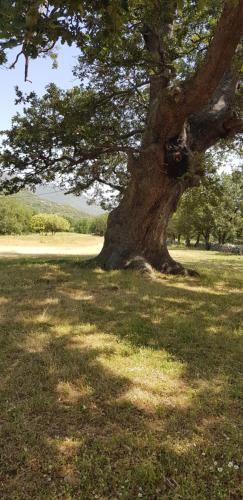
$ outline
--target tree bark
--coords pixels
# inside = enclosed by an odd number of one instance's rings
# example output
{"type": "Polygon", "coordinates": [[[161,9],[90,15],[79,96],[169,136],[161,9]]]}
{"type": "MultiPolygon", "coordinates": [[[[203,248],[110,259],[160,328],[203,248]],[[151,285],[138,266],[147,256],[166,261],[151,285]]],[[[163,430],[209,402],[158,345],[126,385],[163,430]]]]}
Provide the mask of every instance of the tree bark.
{"type": "Polygon", "coordinates": [[[211,246],[210,241],[210,233],[206,232],[208,233],[205,233],[204,237],[205,241],[205,248],[206,250],[210,250],[211,246]]]}
{"type": "Polygon", "coordinates": [[[222,236],[222,244],[225,244],[226,240],[226,236],[227,234],[225,231],[222,236]]]}
{"type": "Polygon", "coordinates": [[[201,233],[197,234],[196,243],[195,241],[194,247],[198,247],[200,242],[200,238],[201,234],[199,234],[201,233]]]}
{"type": "Polygon", "coordinates": [[[179,264],[173,260],[168,251],[166,242],[167,238],[166,231],[169,219],[175,211],[181,196],[186,188],[185,182],[180,179],[171,178],[165,173],[164,152],[157,146],[152,146],[146,150],[143,150],[138,159],[132,159],[129,166],[131,178],[123,199],[118,207],[112,211],[108,219],[108,225],[102,250],[95,262],[106,270],[130,268],[145,270],[155,269],[165,273],[178,274],[188,272],[179,264]]]}

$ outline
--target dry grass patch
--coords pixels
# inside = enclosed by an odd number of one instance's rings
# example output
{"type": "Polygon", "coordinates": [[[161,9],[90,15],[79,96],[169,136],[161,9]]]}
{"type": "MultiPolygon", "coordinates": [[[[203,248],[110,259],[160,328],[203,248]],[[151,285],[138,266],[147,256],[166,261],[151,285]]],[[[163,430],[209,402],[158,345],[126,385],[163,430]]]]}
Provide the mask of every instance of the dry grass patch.
{"type": "Polygon", "coordinates": [[[53,235],[51,234],[46,235],[44,234],[32,234],[25,235],[0,235],[0,246],[8,246],[8,245],[17,247],[20,246],[46,246],[44,245],[60,247],[65,246],[71,246],[77,250],[81,247],[80,246],[84,247],[94,245],[99,245],[103,242],[103,238],[98,236],[90,235],[86,234],[68,233],[57,233],[53,235]]]}
{"type": "Polygon", "coordinates": [[[85,499],[207,499],[240,499],[241,450],[242,368],[241,306],[242,302],[242,258],[195,251],[177,251],[177,258],[201,271],[201,278],[160,277],[150,280],[131,272],[106,272],[82,269],[74,259],[1,259],[0,330],[1,395],[0,404],[0,474],[1,498],[8,499],[85,499]]]}

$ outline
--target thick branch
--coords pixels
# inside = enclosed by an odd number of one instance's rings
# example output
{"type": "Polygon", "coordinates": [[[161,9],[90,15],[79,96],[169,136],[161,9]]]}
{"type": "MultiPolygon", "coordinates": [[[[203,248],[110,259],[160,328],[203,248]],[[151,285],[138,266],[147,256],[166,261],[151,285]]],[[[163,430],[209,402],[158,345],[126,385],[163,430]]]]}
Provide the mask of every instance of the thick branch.
{"type": "Polygon", "coordinates": [[[237,76],[228,71],[225,74],[215,92],[213,97],[208,105],[203,108],[199,113],[194,114],[189,118],[191,141],[190,146],[192,150],[203,151],[215,144],[220,139],[232,137],[237,133],[243,132],[243,123],[236,106],[236,98],[237,76]]]}
{"type": "Polygon", "coordinates": [[[209,46],[206,57],[204,62],[192,79],[185,85],[184,106],[188,113],[196,112],[206,105],[211,98],[224,74],[230,67],[238,44],[243,33],[243,0],[226,0],[225,5],[213,38],[209,46]]]}
{"type": "Polygon", "coordinates": [[[215,144],[221,139],[233,138],[237,134],[243,132],[243,121],[238,118],[231,113],[229,115],[224,117],[223,121],[221,117],[217,116],[213,117],[208,117],[208,119],[203,119],[202,122],[195,120],[191,127],[193,139],[192,142],[192,150],[203,152],[215,144]]]}
{"type": "Polygon", "coordinates": [[[180,134],[189,116],[200,111],[211,101],[216,90],[226,71],[230,69],[232,65],[232,61],[243,31],[243,0],[226,0],[224,8],[216,29],[214,36],[209,46],[206,57],[204,62],[195,75],[182,87],[179,86],[165,91],[161,88],[150,108],[150,112],[148,118],[148,125],[143,140],[143,146],[146,147],[155,142],[159,142],[162,144],[169,139],[180,134]]]}
{"type": "Polygon", "coordinates": [[[150,78],[150,103],[158,96],[162,89],[167,87],[171,78],[171,68],[168,64],[168,56],[169,42],[173,27],[173,23],[177,8],[177,3],[175,0],[171,0],[167,6],[166,16],[162,13],[162,19],[161,14],[158,16],[158,20],[151,25],[145,23],[143,27],[143,32],[142,32],[146,48],[150,55],[155,73],[150,78]],[[166,17],[166,22],[163,18],[166,17]]]}

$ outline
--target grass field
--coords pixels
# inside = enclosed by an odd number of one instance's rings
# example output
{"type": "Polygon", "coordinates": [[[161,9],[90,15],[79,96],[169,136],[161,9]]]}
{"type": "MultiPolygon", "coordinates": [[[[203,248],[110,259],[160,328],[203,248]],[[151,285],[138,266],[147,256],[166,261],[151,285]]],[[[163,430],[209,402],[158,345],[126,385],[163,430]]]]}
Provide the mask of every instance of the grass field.
{"type": "Polygon", "coordinates": [[[105,273],[100,270],[83,270],[79,264],[80,257],[49,258],[44,257],[0,258],[0,364],[1,368],[0,389],[0,499],[149,499],[193,499],[241,499],[242,445],[242,345],[241,326],[243,273],[242,257],[221,255],[211,252],[178,250],[173,252],[173,256],[202,273],[200,278],[191,278],[156,276],[151,280],[130,271],[105,273]]]}

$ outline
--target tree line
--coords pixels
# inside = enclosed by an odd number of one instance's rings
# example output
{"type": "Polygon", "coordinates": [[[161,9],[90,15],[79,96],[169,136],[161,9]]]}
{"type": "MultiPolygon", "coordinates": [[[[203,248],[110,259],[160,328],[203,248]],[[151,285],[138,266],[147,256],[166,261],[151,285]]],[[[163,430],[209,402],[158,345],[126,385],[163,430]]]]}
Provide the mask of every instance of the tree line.
{"type": "Polygon", "coordinates": [[[50,233],[54,234],[58,232],[74,232],[86,234],[104,235],[106,227],[107,216],[106,214],[90,218],[83,218],[75,221],[56,214],[44,213],[35,213],[35,211],[25,205],[25,204],[11,198],[1,197],[0,200],[0,235],[39,233],[46,234],[50,233]]]}
{"type": "MultiPolygon", "coordinates": [[[[203,241],[208,250],[212,241],[216,241],[220,244],[231,243],[241,241],[243,237],[243,180],[241,171],[237,170],[230,174],[212,174],[205,177],[199,186],[185,192],[178,208],[169,223],[167,234],[168,238],[172,243],[185,241],[187,246],[196,245],[203,241]]],[[[17,234],[34,232],[41,233],[52,233],[70,231],[83,234],[92,234],[103,236],[106,230],[108,214],[104,214],[94,217],[87,218],[83,217],[75,221],[55,214],[36,213],[22,203],[10,198],[0,197],[0,234],[17,234]]]]}
{"type": "Polygon", "coordinates": [[[214,175],[204,178],[199,187],[186,191],[176,212],[170,220],[167,233],[169,238],[172,242],[180,243],[182,238],[184,238],[186,245],[190,247],[192,240],[197,247],[201,240],[205,242],[205,248],[209,249],[212,241],[216,241],[220,244],[231,243],[241,240],[243,236],[243,180],[241,171],[234,171],[232,174],[214,175]]]}

